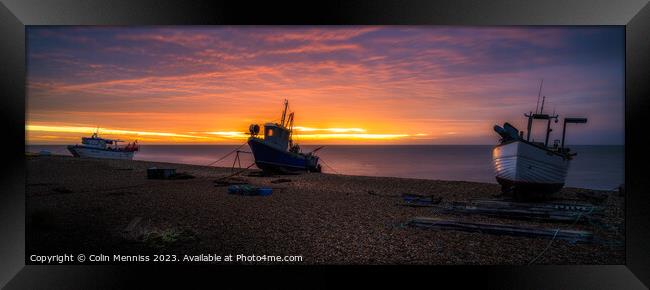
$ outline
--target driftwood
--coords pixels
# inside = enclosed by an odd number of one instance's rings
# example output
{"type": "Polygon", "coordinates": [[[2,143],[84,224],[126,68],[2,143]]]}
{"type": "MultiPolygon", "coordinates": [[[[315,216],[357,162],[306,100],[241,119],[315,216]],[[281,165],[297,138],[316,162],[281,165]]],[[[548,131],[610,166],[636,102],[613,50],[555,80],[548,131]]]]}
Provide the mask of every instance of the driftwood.
{"type": "Polygon", "coordinates": [[[483,233],[499,235],[504,235],[547,238],[552,239],[561,239],[573,242],[581,242],[585,243],[593,241],[593,234],[587,231],[569,230],[565,230],[550,228],[531,227],[499,224],[478,223],[423,217],[417,217],[408,222],[409,226],[427,228],[441,230],[452,230],[483,233]]]}

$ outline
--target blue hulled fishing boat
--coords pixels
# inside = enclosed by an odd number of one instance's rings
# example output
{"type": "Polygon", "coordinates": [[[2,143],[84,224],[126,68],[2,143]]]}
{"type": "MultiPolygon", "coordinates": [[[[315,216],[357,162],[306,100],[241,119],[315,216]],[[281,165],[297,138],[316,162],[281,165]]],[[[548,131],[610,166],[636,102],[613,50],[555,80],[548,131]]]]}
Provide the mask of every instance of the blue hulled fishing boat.
{"type": "Polygon", "coordinates": [[[264,124],[264,138],[258,137],[260,132],[260,126],[256,124],[250,125],[249,132],[251,136],[248,140],[248,144],[253,154],[257,167],[265,171],[280,172],[320,172],[321,168],[319,161],[319,157],[314,154],[317,149],[308,153],[302,153],[299,145],[294,143],[292,138],[293,128],[294,113],[292,112],[287,115],[288,101],[285,99],[284,108],[280,123],[268,123],[264,124]]]}

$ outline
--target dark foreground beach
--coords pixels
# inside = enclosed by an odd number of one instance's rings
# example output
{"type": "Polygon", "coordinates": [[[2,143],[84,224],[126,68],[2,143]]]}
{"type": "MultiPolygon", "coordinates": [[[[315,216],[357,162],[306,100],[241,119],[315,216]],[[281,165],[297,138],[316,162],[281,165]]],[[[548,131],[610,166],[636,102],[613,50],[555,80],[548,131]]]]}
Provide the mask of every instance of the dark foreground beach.
{"type": "MultiPolygon", "coordinates": [[[[26,188],[27,239],[27,255],[79,254],[134,255],[140,254],[215,255],[301,255],[302,261],[291,264],[498,264],[519,265],[533,262],[537,264],[625,264],[623,197],[616,192],[599,192],[610,195],[598,205],[604,207],[604,215],[598,224],[589,222],[565,223],[518,220],[441,212],[431,207],[411,207],[400,205],[402,193],[429,194],[442,198],[441,205],[478,198],[494,198],[501,193],[499,185],[471,182],[315,174],[255,177],[256,170],[250,170],[227,180],[274,188],[271,196],[247,196],[228,194],[228,187],[214,182],[231,174],[230,168],[221,168],[139,161],[84,159],[62,156],[28,156],[26,188]],[[549,246],[550,239],[453,231],[443,231],[409,226],[408,221],[415,217],[434,217],[467,221],[585,230],[593,232],[595,239],[590,243],[573,243],[557,239],[549,246]],[[147,167],[175,168],[196,178],[165,180],[147,180],[147,167]]],[[[566,188],[553,197],[560,202],[590,202],[582,194],[592,190],[566,188]]],[[[254,264],[275,264],[279,262],[256,262],[254,264]]]]}

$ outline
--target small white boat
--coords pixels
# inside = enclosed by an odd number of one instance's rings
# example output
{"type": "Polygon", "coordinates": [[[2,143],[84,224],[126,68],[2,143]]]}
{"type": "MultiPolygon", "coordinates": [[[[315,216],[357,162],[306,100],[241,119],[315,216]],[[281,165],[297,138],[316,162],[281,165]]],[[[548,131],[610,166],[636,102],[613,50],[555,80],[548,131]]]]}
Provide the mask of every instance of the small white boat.
{"type": "Polygon", "coordinates": [[[66,148],[76,157],[102,158],[115,159],[126,159],[131,160],[136,152],[139,151],[139,146],[136,141],[132,143],[129,143],[125,146],[118,146],[118,143],[125,141],[114,139],[107,139],[99,137],[96,131],[90,138],[86,137],[82,137],[82,144],[70,145],[66,148]]]}
{"type": "Polygon", "coordinates": [[[496,172],[496,180],[502,187],[503,193],[515,193],[540,194],[556,192],[564,186],[566,177],[569,169],[570,162],[577,153],[572,153],[564,145],[567,123],[587,123],[587,118],[564,118],[563,125],[562,139],[554,141],[552,147],[548,144],[551,127],[551,121],[558,122],[559,116],[554,114],[550,115],[543,113],[544,97],[540,112],[524,114],[528,119],[528,126],[527,137],[524,139],[524,132],[507,123],[502,127],[495,125],[494,129],[501,137],[500,141],[493,149],[492,155],[494,168],[496,172]],[[534,120],[547,120],[546,138],[544,142],[530,141],[532,124],[534,120]]]}

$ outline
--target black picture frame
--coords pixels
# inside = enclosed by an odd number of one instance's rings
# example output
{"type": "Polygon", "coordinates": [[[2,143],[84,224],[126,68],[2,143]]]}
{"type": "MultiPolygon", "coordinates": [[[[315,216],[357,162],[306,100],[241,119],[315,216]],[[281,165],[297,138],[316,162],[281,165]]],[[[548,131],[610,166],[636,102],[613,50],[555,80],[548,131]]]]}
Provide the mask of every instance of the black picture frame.
{"type": "Polygon", "coordinates": [[[0,285],[9,289],[66,288],[122,288],[126,286],[143,285],[179,278],[184,286],[200,281],[216,286],[234,275],[250,277],[232,282],[243,286],[254,281],[282,287],[280,280],[290,280],[297,285],[309,278],[317,280],[304,285],[308,287],[321,287],[342,274],[375,283],[385,281],[424,283],[432,287],[436,285],[474,285],[491,288],[544,289],[554,288],[571,289],[642,289],[650,286],[650,242],[648,183],[645,169],[649,159],[645,143],[650,104],[650,5],[647,0],[627,1],[506,1],[327,1],[291,3],[255,3],[200,1],[72,1],[0,0],[0,90],[3,143],[7,146],[1,167],[0,222],[0,285]],[[582,266],[408,266],[404,267],[388,266],[308,266],[245,266],[43,266],[25,265],[25,161],[24,157],[25,135],[25,25],[183,25],[187,24],[260,24],[275,24],[453,25],[624,25],[626,33],[625,106],[626,265],[582,266]]]}

